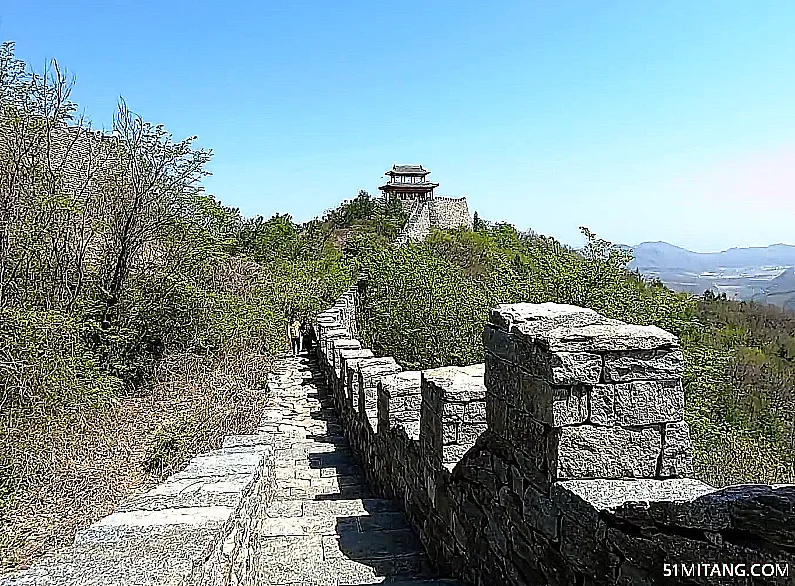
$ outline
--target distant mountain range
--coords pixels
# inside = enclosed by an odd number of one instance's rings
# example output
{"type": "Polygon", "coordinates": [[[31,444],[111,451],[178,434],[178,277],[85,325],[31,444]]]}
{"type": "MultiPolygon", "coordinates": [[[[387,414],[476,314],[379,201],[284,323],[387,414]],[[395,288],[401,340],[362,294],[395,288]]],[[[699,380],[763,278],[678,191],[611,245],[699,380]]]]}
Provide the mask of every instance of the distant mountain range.
{"type": "Polygon", "coordinates": [[[795,245],[777,244],[765,247],[733,248],[725,251],[712,253],[698,253],[664,242],[645,242],[634,246],[622,246],[621,248],[633,250],[634,259],[628,267],[639,270],[645,276],[657,278],[674,290],[701,295],[708,289],[718,294],[725,293],[729,299],[750,300],[795,309],[795,245]]]}

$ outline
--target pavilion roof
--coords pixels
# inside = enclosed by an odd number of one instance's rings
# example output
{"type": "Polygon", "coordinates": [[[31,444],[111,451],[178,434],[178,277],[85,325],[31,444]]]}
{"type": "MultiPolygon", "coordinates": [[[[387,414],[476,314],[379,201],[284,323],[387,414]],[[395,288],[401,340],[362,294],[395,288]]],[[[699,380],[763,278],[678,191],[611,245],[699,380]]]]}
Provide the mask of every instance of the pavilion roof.
{"type": "Polygon", "coordinates": [[[420,190],[418,191],[433,189],[440,185],[437,183],[426,181],[422,182],[389,182],[379,187],[379,190],[385,190],[385,189],[397,191],[401,190],[405,191],[416,190],[420,190]]]}
{"type": "Polygon", "coordinates": [[[393,165],[391,170],[387,171],[386,175],[418,175],[422,176],[426,175],[430,173],[430,171],[426,170],[420,165],[393,165]]]}

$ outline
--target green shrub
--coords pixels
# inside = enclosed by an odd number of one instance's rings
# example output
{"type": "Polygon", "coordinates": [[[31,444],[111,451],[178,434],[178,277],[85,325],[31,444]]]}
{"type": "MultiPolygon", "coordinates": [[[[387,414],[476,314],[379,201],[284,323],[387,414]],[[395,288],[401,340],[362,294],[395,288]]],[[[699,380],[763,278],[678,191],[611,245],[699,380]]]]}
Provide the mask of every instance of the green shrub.
{"type": "Polygon", "coordinates": [[[147,447],[143,463],[143,467],[146,472],[158,476],[165,476],[181,463],[195,453],[194,447],[201,443],[205,443],[212,432],[210,419],[200,417],[201,412],[194,413],[180,417],[176,420],[165,424],[158,429],[147,447]]]}
{"type": "Polygon", "coordinates": [[[80,335],[80,326],[73,316],[61,312],[34,309],[0,308],[0,394],[3,398],[2,412],[41,412],[90,408],[104,404],[121,390],[120,380],[106,374],[80,335]]]}
{"type": "Polygon", "coordinates": [[[111,404],[122,388],[121,381],[105,372],[81,337],[79,325],[73,317],[56,311],[26,310],[15,308],[0,308],[0,507],[9,503],[14,493],[35,473],[26,462],[35,459],[31,453],[47,447],[30,443],[31,431],[34,427],[47,426],[49,421],[91,412],[111,404]]]}
{"type": "Polygon", "coordinates": [[[363,340],[379,354],[392,356],[406,368],[417,369],[482,362],[482,332],[490,309],[500,303],[531,302],[556,302],[591,308],[609,317],[643,325],[656,325],[680,336],[685,358],[686,415],[694,438],[696,468],[700,478],[719,485],[734,481],[787,481],[793,478],[792,464],[795,435],[792,394],[795,372],[786,358],[795,341],[782,333],[795,324],[769,312],[754,317],[752,307],[714,299],[706,310],[688,295],[675,293],[657,283],[649,283],[625,270],[629,257],[583,228],[588,244],[579,254],[549,238],[518,233],[510,224],[480,225],[478,230],[434,231],[425,243],[414,243],[397,250],[360,237],[350,244],[369,277],[368,294],[359,317],[363,340]],[[740,449],[744,461],[739,467],[731,462],[740,449]]]}
{"type": "Polygon", "coordinates": [[[685,330],[690,319],[692,303],[685,297],[629,277],[623,267],[627,259],[611,256],[585,258],[546,239],[519,235],[510,225],[501,224],[475,232],[463,228],[451,231],[435,231],[426,242],[410,244],[399,249],[379,246],[362,238],[355,241],[355,251],[370,279],[367,301],[361,316],[363,334],[375,350],[393,356],[406,366],[425,368],[450,364],[465,364],[482,360],[482,330],[491,309],[499,303],[530,302],[534,303],[553,302],[589,307],[605,315],[634,323],[658,325],[679,332],[685,330]]]}
{"type": "Polygon", "coordinates": [[[426,245],[412,245],[384,251],[368,266],[367,301],[363,308],[361,322],[363,339],[380,355],[393,356],[408,369],[419,369],[450,365],[464,365],[482,360],[482,327],[495,299],[477,283],[463,279],[459,268],[448,261],[436,257],[426,245]]]}

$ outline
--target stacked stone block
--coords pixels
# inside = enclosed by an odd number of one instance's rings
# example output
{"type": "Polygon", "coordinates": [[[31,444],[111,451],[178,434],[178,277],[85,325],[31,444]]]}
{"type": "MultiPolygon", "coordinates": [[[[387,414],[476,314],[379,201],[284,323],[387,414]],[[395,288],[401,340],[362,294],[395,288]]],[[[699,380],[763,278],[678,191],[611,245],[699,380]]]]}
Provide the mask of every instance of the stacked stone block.
{"type": "Polygon", "coordinates": [[[425,457],[432,461],[436,467],[446,466],[451,467],[458,463],[466,452],[486,429],[485,391],[484,380],[484,364],[478,364],[466,367],[445,367],[423,371],[421,388],[422,394],[420,443],[425,457]]]}
{"type": "Polygon", "coordinates": [[[397,426],[402,426],[410,437],[419,440],[420,415],[422,399],[422,373],[418,371],[404,371],[397,374],[382,377],[378,382],[377,394],[378,408],[378,430],[390,430],[397,426]]]}
{"type": "Polygon", "coordinates": [[[333,390],[338,410],[342,417],[344,418],[352,412],[352,398],[349,393],[348,373],[353,373],[355,364],[359,359],[374,358],[373,352],[369,349],[362,348],[357,350],[341,350],[339,354],[340,360],[340,370],[334,383],[333,390]]]}
{"type": "Polygon", "coordinates": [[[462,227],[472,228],[472,219],[469,214],[466,198],[454,198],[439,196],[426,200],[410,200],[402,202],[404,209],[408,215],[406,224],[397,238],[395,244],[400,246],[412,240],[419,241],[423,240],[429,235],[432,228],[451,229],[462,227]]]}
{"type": "Polygon", "coordinates": [[[357,381],[356,386],[358,397],[351,419],[353,432],[351,439],[352,446],[359,456],[369,481],[374,484],[377,476],[376,470],[382,466],[383,455],[376,452],[375,436],[378,430],[377,417],[377,399],[376,395],[378,382],[382,376],[399,373],[402,369],[392,357],[363,359],[357,363],[356,372],[357,381]]]}
{"type": "Polygon", "coordinates": [[[361,352],[361,343],[357,340],[345,337],[331,339],[329,344],[328,367],[324,372],[328,388],[332,390],[332,397],[337,409],[341,409],[341,400],[333,390],[339,388],[339,380],[341,375],[343,355],[353,352],[361,352]]]}
{"type": "Polygon", "coordinates": [[[438,228],[447,229],[462,227],[472,228],[472,219],[469,213],[466,198],[453,198],[441,196],[436,196],[430,202],[431,208],[430,212],[431,220],[431,225],[438,228]]]}
{"type": "Polygon", "coordinates": [[[332,322],[329,328],[325,331],[320,343],[323,357],[325,362],[324,366],[333,368],[333,344],[335,340],[346,340],[351,339],[349,330],[341,326],[339,322],[332,322]]]}
{"type": "Polygon", "coordinates": [[[421,241],[425,239],[430,232],[431,227],[430,208],[428,201],[418,201],[409,213],[409,216],[405,225],[396,239],[396,245],[400,246],[410,241],[421,241]]]}
{"type": "Polygon", "coordinates": [[[333,377],[339,377],[341,370],[341,353],[345,350],[361,350],[361,344],[358,340],[351,338],[335,338],[330,340],[328,360],[329,364],[328,363],[329,370],[333,370],[333,377]]]}
{"type": "MultiPolygon", "coordinates": [[[[685,476],[693,471],[690,438],[684,419],[683,359],[675,337],[657,328],[628,325],[573,306],[517,304],[495,308],[484,331],[485,365],[401,373],[391,358],[374,359],[370,350],[356,348],[355,340],[331,342],[342,426],[377,493],[399,499],[434,564],[469,584],[651,585],[683,582],[664,574],[663,563],[750,562],[770,561],[794,564],[792,553],[795,549],[795,490],[791,487],[746,487],[721,491],[685,476]]],[[[687,578],[691,584],[758,584],[767,580],[746,578],[716,579],[704,576],[687,578]]],[[[323,332],[336,337],[339,321],[329,320],[323,332]]]]}
{"type": "Polygon", "coordinates": [[[373,475],[379,491],[386,496],[403,500],[408,493],[411,476],[410,469],[419,470],[419,451],[418,447],[420,420],[421,390],[421,371],[405,371],[394,374],[380,377],[377,384],[377,431],[373,441],[376,453],[373,475]]]}
{"type": "Polygon", "coordinates": [[[541,486],[560,480],[580,478],[660,478],[681,476],[692,472],[692,452],[688,428],[684,420],[684,394],[681,381],[683,358],[675,337],[653,326],[633,326],[605,318],[590,310],[570,306],[523,304],[493,311],[492,322],[484,329],[490,430],[513,443],[527,456],[541,486]]]}
{"type": "Polygon", "coordinates": [[[316,317],[315,327],[318,343],[316,349],[318,359],[321,361],[321,365],[326,366],[324,362],[325,358],[324,343],[327,338],[325,333],[330,329],[337,329],[342,326],[338,320],[339,313],[335,310],[328,310],[316,317]]]}
{"type": "Polygon", "coordinates": [[[358,383],[358,414],[363,425],[367,427],[367,433],[376,433],[378,425],[377,401],[377,387],[382,377],[398,373],[403,370],[392,357],[385,358],[374,358],[360,362],[357,369],[358,383]]]}

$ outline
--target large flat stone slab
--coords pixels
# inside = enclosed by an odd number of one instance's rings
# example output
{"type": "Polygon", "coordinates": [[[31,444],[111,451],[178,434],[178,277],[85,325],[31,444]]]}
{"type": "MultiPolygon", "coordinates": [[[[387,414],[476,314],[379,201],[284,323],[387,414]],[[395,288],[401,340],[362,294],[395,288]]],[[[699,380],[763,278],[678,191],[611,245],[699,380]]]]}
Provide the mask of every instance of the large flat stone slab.
{"type": "Polygon", "coordinates": [[[418,555],[422,550],[421,544],[410,528],[401,529],[363,532],[355,531],[344,531],[334,536],[325,536],[323,540],[324,554],[326,558],[347,558],[355,560],[387,558],[418,555]]]}
{"type": "Polygon", "coordinates": [[[89,550],[71,552],[67,555],[42,560],[35,568],[19,574],[0,577],[0,585],[7,586],[181,586],[201,571],[198,562],[186,557],[117,553],[102,551],[89,550]]]}

